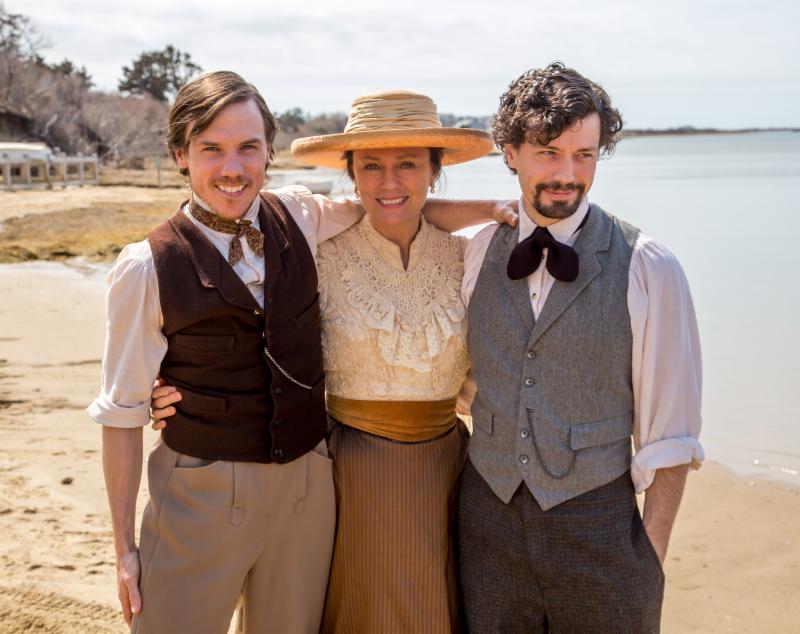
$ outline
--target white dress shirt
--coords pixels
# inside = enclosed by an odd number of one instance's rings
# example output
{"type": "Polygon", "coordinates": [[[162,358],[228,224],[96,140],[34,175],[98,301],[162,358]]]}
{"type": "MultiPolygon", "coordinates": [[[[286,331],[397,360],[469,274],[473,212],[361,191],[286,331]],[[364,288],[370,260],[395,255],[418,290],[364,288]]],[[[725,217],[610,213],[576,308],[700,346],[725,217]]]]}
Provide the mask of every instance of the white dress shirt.
{"type": "MultiPolygon", "coordinates": [[[[107,328],[102,370],[100,393],[87,409],[88,415],[98,423],[114,427],[131,428],[146,426],[149,422],[150,395],[167,349],[167,341],[162,331],[163,321],[159,297],[158,282],[149,242],[145,240],[125,246],[107,277],[107,328]]],[[[323,196],[314,195],[304,186],[291,186],[274,190],[303,233],[314,257],[319,243],[343,231],[360,219],[363,213],[358,205],[350,201],[335,203],[323,196]]],[[[245,239],[240,237],[244,257],[232,267],[263,308],[264,302],[264,256],[258,257],[250,248],[245,239]]],[[[212,230],[195,219],[189,212],[188,205],[182,210],[227,260],[233,235],[212,230]]],[[[256,228],[260,228],[258,219],[259,197],[255,198],[244,217],[256,228]]],[[[195,195],[195,200],[205,208],[209,207],[195,195]]]]}
{"type": "MultiPolygon", "coordinates": [[[[656,470],[686,464],[698,468],[705,455],[698,440],[701,424],[701,394],[702,374],[700,345],[695,313],[687,281],[679,262],[667,248],[641,233],[635,242],[630,265],[627,298],[632,334],[632,382],[634,398],[634,454],[630,471],[637,492],[642,492],[652,483],[656,470]]],[[[485,228],[472,239],[466,250],[462,291],[463,302],[468,306],[489,244],[497,228],[496,224],[485,228]]],[[[543,259],[536,271],[527,278],[534,317],[538,319],[555,280],[545,267],[548,250],[544,249],[543,259]]],[[[555,239],[572,246],[580,233],[578,228],[589,209],[589,202],[585,198],[575,213],[546,227],[555,239]]],[[[536,224],[525,211],[525,201],[520,198],[519,241],[533,234],[536,224]]]]}

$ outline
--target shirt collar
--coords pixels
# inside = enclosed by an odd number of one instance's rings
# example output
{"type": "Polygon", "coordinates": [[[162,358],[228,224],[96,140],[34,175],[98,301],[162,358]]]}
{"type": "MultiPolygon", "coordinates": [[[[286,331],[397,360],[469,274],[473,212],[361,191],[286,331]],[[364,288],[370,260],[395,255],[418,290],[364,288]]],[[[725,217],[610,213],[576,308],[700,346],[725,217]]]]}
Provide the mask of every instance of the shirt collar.
{"type": "MultiPolygon", "coordinates": [[[[583,220],[589,209],[589,204],[588,197],[584,197],[581,202],[577,210],[571,215],[552,224],[547,226],[547,228],[556,240],[563,243],[569,243],[571,239],[575,238],[574,234],[583,220]]],[[[537,226],[536,224],[526,211],[526,203],[521,195],[519,202],[519,240],[520,242],[531,235],[537,226]]]]}
{"type": "MultiPolygon", "coordinates": [[[[248,210],[242,218],[250,221],[252,226],[259,229],[258,214],[260,207],[260,195],[256,195],[248,210]]],[[[199,195],[193,192],[192,195],[197,204],[204,209],[212,213],[216,213],[199,195]]]]}

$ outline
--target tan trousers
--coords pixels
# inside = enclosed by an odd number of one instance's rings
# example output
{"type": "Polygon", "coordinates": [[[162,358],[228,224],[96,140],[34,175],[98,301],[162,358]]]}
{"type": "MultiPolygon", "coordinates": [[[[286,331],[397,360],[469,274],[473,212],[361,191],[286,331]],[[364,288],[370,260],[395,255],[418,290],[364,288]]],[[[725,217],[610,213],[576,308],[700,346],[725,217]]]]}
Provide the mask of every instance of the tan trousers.
{"type": "Polygon", "coordinates": [[[148,469],[150,500],[144,512],[140,540],[142,612],[132,623],[133,634],[225,634],[241,595],[240,630],[248,634],[275,633],[285,634],[318,632],[328,580],[335,527],[335,500],[331,466],[324,440],[314,450],[286,465],[220,461],[209,462],[179,454],[160,442],[149,456],[148,469]]]}

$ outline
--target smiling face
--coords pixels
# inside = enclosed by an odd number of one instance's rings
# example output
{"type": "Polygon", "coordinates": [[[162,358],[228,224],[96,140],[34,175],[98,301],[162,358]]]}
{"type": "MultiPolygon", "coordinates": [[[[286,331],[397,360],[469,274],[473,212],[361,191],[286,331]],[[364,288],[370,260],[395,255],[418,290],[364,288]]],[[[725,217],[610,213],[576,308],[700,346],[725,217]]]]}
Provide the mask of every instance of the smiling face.
{"type": "MultiPolygon", "coordinates": [[[[263,185],[269,149],[265,134],[263,117],[256,103],[251,99],[246,101],[232,103],[221,110],[208,127],[190,140],[187,147],[175,150],[175,158],[180,168],[188,170],[192,190],[220,216],[229,220],[243,217],[263,185]]],[[[191,132],[191,126],[187,131],[187,137],[191,132]]]]}
{"type": "Polygon", "coordinates": [[[353,172],[355,184],[363,206],[372,224],[379,230],[381,226],[418,225],[421,211],[427,199],[428,190],[438,175],[433,172],[429,148],[393,148],[391,149],[376,149],[354,150],[353,155],[353,172]]]}
{"type": "Polygon", "coordinates": [[[593,183],[599,151],[601,122],[598,113],[591,113],[544,146],[533,142],[522,143],[518,148],[508,144],[504,149],[508,165],[516,171],[527,211],[538,225],[544,226],[573,214],[593,183]]]}

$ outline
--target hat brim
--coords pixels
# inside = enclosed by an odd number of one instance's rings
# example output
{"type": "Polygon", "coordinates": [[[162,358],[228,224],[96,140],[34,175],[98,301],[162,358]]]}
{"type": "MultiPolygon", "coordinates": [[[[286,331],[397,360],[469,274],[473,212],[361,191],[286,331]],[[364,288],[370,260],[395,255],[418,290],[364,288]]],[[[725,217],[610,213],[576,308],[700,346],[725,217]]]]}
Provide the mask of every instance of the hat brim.
{"type": "Polygon", "coordinates": [[[344,169],[346,164],[342,157],[343,153],[350,150],[414,147],[442,148],[444,152],[442,165],[451,165],[461,163],[478,158],[489,153],[494,145],[490,134],[481,130],[466,128],[415,128],[413,129],[394,129],[345,133],[308,137],[296,139],[291,146],[291,152],[294,158],[309,165],[339,169],[344,169]]]}

